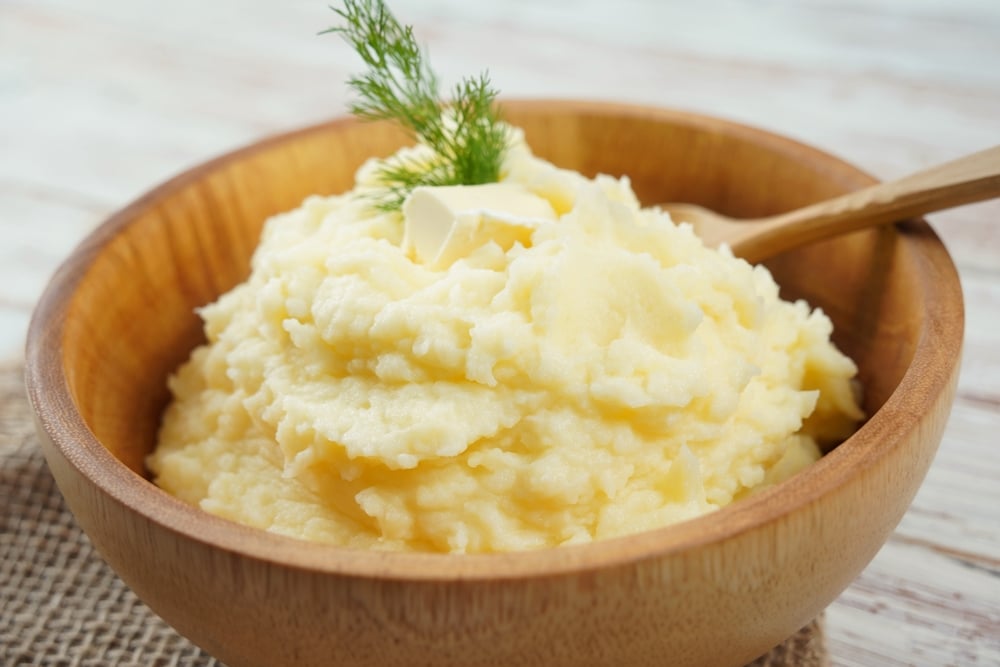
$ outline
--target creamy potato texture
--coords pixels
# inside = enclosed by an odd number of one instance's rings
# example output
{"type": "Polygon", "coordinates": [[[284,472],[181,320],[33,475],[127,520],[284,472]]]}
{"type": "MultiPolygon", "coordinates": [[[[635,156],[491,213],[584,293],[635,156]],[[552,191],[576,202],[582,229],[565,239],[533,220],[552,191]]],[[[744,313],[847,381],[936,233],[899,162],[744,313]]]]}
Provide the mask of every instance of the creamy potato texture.
{"type": "Polygon", "coordinates": [[[781,301],[769,271],[704,246],[686,225],[678,226],[656,209],[641,209],[627,180],[601,176],[592,180],[537,159],[514,130],[502,181],[542,206],[526,223],[479,211],[461,241],[462,252],[421,258],[402,214],[376,212],[365,193],[377,186],[373,162],[359,170],[357,187],[344,195],[308,198],[300,208],[268,220],[247,281],[202,310],[208,340],[169,381],[175,399],[165,414],[157,449],[148,462],[159,486],[208,512],[277,533],[350,547],[463,552],[519,550],[586,542],[654,528],[707,513],[788,476],[819,457],[818,443],[848,436],[861,416],[850,386],[856,366],[830,343],[830,320],[806,304],[781,301]]]}

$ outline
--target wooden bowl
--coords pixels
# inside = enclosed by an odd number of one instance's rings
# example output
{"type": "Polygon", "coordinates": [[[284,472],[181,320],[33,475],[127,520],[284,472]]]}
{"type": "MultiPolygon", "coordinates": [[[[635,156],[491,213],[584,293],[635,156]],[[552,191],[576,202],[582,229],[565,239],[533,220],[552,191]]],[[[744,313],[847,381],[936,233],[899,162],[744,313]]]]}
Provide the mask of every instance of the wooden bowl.
{"type": "MultiPolygon", "coordinates": [[[[200,321],[192,311],[243,279],[264,218],[298,205],[307,194],[342,192],[365,157],[388,154],[405,140],[390,126],[339,120],[264,141],[202,165],[166,183],[114,216],[82,244],[57,273],[34,314],[27,352],[27,382],[49,465],[73,513],[105,559],[150,607],[183,634],[229,665],[443,666],[742,665],[780,642],[822,611],[869,562],[900,520],[931,463],[953,398],[963,333],[962,295],[955,269],[939,239],[921,220],[853,234],[787,253],[769,264],[787,296],[805,297],[833,317],[837,343],[859,363],[869,419],[854,436],[786,483],[698,520],[623,538],[552,550],[479,556],[363,552],[300,542],[227,522],[181,503],[149,483],[142,468],[167,398],[165,378],[201,339],[200,321]]],[[[523,128],[537,155],[585,173],[628,174],[643,202],[693,200],[731,214],[766,215],[870,184],[874,179],[838,159],[776,135],[697,115],[611,104],[538,101],[506,103],[507,118],[523,128]]]]}

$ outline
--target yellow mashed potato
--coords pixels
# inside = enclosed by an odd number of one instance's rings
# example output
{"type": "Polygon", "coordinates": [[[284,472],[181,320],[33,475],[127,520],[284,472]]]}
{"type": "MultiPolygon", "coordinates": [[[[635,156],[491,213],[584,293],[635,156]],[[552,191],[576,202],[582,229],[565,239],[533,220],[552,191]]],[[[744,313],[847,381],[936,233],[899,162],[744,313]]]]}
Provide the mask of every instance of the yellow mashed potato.
{"type": "Polygon", "coordinates": [[[499,243],[487,238],[443,266],[417,260],[404,239],[403,215],[375,211],[365,193],[377,185],[373,162],[360,169],[356,189],[343,195],[308,198],[300,208],[268,220],[247,281],[202,310],[208,340],[169,381],[174,400],[165,414],[158,447],[148,462],[158,484],[172,494],[215,515],[285,535],[351,547],[462,552],[521,550],[585,542],[646,530],[702,515],[794,473],[818,457],[817,443],[847,436],[861,416],[850,386],[856,366],[831,345],[829,318],[804,304],[781,301],[769,271],[704,246],[689,228],[655,209],[641,209],[627,180],[601,176],[591,180],[536,158],[514,130],[502,180],[547,201],[555,219],[538,221],[518,239],[499,243]]]}

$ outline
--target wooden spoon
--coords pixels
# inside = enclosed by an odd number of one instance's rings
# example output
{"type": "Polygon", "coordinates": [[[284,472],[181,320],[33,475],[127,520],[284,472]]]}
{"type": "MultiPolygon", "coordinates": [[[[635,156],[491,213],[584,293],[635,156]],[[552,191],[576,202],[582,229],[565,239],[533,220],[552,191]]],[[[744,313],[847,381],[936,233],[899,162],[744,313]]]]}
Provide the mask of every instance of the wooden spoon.
{"type": "Polygon", "coordinates": [[[751,219],[734,219],[693,204],[672,203],[659,205],[677,222],[690,222],[708,246],[713,247],[726,242],[736,255],[754,264],[798,245],[867,227],[895,222],[928,213],[1000,196],[1000,145],[914,174],[897,180],[886,182],[781,214],[751,219]]]}

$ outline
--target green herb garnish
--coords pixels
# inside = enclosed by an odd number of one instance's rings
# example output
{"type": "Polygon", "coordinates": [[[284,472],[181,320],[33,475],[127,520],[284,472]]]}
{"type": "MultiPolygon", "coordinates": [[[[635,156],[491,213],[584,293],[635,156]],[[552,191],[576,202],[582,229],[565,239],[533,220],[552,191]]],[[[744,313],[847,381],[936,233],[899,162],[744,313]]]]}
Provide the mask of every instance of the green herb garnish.
{"type": "Polygon", "coordinates": [[[498,181],[506,144],[506,132],[495,105],[497,91],[492,88],[487,71],[474,78],[466,78],[454,88],[451,102],[442,102],[438,92],[438,82],[414,37],[411,25],[403,28],[381,0],[345,0],[343,10],[330,7],[347,22],[345,26],[330,28],[322,33],[338,33],[353,47],[369,68],[366,74],[352,77],[348,82],[361,99],[351,104],[350,112],[363,119],[397,121],[411,134],[435,152],[433,161],[399,160],[382,164],[379,174],[387,189],[375,204],[382,210],[399,210],[409,191],[420,185],[473,185],[498,181]]]}

